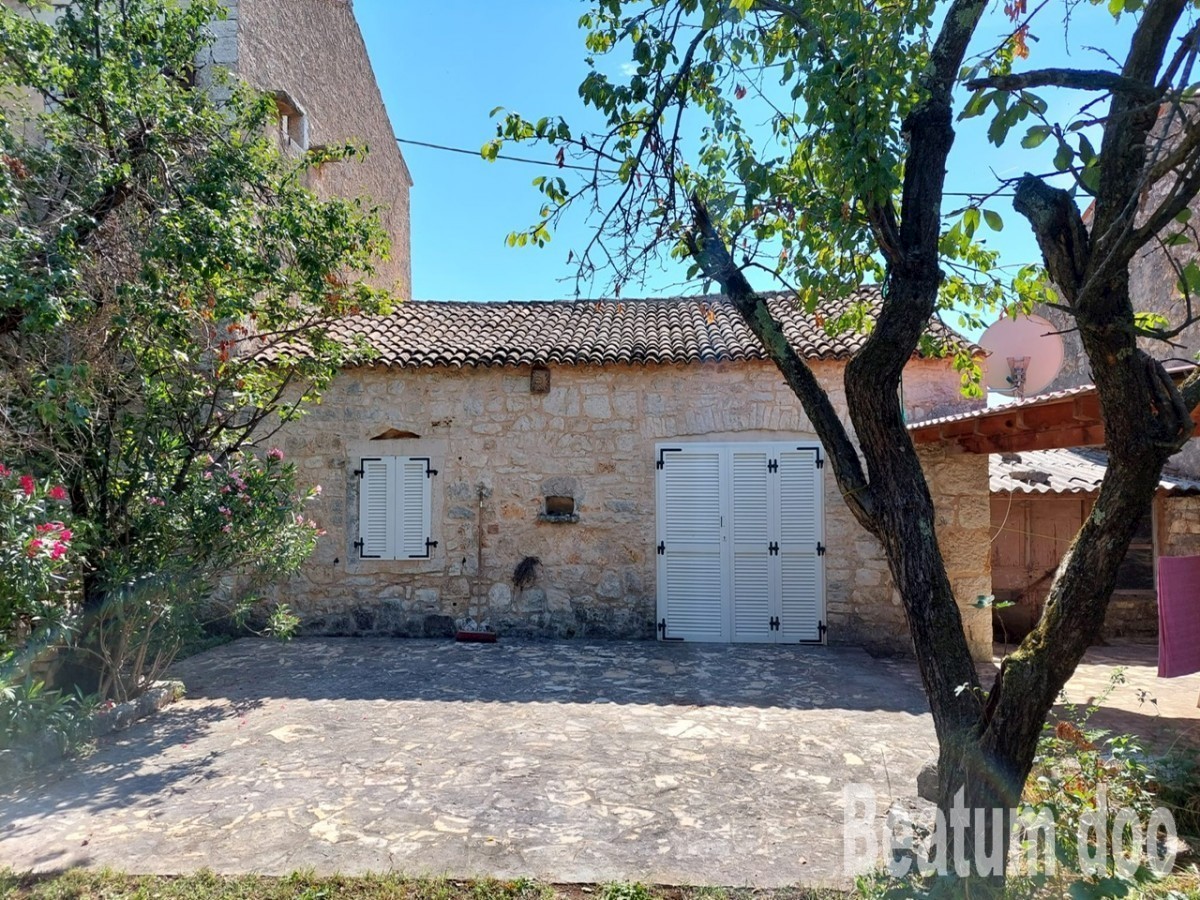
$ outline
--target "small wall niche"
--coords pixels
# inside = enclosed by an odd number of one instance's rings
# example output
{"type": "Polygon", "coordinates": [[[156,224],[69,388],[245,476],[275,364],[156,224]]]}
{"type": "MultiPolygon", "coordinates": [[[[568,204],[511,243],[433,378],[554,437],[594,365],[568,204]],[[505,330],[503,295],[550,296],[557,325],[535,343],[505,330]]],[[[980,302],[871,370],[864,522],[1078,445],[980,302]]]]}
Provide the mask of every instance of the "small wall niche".
{"type": "Polygon", "coordinates": [[[544,506],[542,511],[539,515],[539,520],[554,523],[576,523],[580,520],[575,510],[575,499],[569,496],[557,495],[547,495],[544,499],[544,506]]]}
{"type": "Polygon", "coordinates": [[[538,365],[534,365],[531,371],[530,378],[530,390],[532,394],[548,394],[550,390],[550,370],[546,366],[538,365]]]}
{"type": "Polygon", "coordinates": [[[420,435],[411,431],[391,428],[371,438],[372,441],[407,439],[419,439],[420,435]]]}

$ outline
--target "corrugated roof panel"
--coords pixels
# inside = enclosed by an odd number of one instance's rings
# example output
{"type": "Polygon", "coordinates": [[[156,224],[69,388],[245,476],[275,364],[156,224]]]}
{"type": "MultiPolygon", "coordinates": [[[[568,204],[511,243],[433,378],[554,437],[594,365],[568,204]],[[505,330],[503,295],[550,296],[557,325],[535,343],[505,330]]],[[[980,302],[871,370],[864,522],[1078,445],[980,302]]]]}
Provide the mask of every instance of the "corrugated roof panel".
{"type": "MultiPolygon", "coordinates": [[[[1107,469],[1107,456],[1104,450],[1093,448],[1074,448],[999,454],[989,456],[989,486],[992,493],[1093,493],[1098,491],[1107,469]]],[[[1180,473],[1165,470],[1158,486],[1160,491],[1175,494],[1200,493],[1200,482],[1180,473]]]]}

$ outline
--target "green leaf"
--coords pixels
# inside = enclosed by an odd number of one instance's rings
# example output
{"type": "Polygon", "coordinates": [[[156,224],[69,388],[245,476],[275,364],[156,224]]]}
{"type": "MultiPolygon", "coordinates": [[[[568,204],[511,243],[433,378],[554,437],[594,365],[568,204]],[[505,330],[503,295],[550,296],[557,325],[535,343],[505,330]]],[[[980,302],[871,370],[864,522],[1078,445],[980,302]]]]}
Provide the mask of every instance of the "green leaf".
{"type": "Polygon", "coordinates": [[[1091,165],[1093,161],[1098,157],[1092,144],[1085,134],[1080,134],[1080,141],[1079,156],[1085,165],[1091,165]]]}
{"type": "Polygon", "coordinates": [[[974,92],[965,105],[959,116],[960,120],[976,117],[983,113],[996,95],[995,92],[981,91],[974,92]]]}
{"type": "Polygon", "coordinates": [[[1186,296],[1200,296],[1200,265],[1197,264],[1196,260],[1192,260],[1184,267],[1181,275],[1177,282],[1177,286],[1182,294],[1186,296]]]}
{"type": "Polygon", "coordinates": [[[1053,160],[1054,168],[1060,171],[1065,171],[1069,169],[1074,159],[1075,154],[1073,149],[1064,142],[1060,142],[1059,147],[1053,160]]]}
{"type": "Polygon", "coordinates": [[[1145,331],[1162,331],[1170,328],[1170,321],[1166,316],[1159,313],[1147,312],[1139,312],[1134,313],[1135,325],[1138,329],[1145,331]]]}
{"type": "Polygon", "coordinates": [[[963,229],[968,238],[972,236],[980,224],[980,211],[978,207],[971,207],[964,211],[963,218],[963,229]]]}
{"type": "Polygon", "coordinates": [[[983,214],[985,222],[992,231],[998,232],[1002,231],[1004,226],[1002,218],[999,214],[994,211],[989,209],[984,209],[983,214]]]}
{"type": "Polygon", "coordinates": [[[1001,146],[1006,138],[1011,126],[1006,114],[997,114],[989,126],[987,134],[990,142],[997,146],[1001,146]]]}
{"type": "Polygon", "coordinates": [[[1028,149],[1033,149],[1041,145],[1052,133],[1052,128],[1044,125],[1035,125],[1030,128],[1021,142],[1022,147],[1028,149]]]}

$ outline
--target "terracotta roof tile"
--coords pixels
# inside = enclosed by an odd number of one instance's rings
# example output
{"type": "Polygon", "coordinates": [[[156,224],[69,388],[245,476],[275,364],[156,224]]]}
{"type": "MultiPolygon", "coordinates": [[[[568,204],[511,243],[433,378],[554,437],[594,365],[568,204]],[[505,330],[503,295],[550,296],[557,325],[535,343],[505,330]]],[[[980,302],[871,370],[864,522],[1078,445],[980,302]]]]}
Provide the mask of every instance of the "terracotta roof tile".
{"type": "MultiPolygon", "coordinates": [[[[349,343],[364,341],[376,354],[369,364],[411,368],[438,366],[459,367],[543,364],[666,364],[767,359],[766,353],[728,299],[718,294],[678,298],[584,301],[469,302],[407,301],[388,316],[353,316],[332,326],[331,335],[349,343]]],[[[769,295],[768,306],[783,326],[785,337],[807,359],[846,359],[858,351],[867,336],[858,332],[829,335],[813,316],[799,309],[789,294],[769,295]]],[[[821,311],[827,320],[857,301],[876,309],[880,299],[876,288],[863,288],[841,304],[824,306],[821,311]]],[[[938,321],[929,328],[934,338],[983,352],[938,321]]]]}

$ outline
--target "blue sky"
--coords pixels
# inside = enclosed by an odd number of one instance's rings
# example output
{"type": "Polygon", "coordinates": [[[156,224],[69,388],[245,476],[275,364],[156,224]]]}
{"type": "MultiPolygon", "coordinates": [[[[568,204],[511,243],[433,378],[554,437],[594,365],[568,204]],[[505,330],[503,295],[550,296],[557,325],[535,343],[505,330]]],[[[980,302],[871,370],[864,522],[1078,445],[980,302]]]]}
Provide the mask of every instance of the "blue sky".
{"type": "MultiPolygon", "coordinates": [[[[478,0],[449,0],[436,4],[391,0],[356,0],[354,7],[397,136],[475,151],[494,134],[490,111],[499,105],[531,116],[562,114],[572,121],[581,118],[577,87],[586,72],[578,17],[589,4],[567,0],[522,0],[521,4],[478,0]]],[[[412,196],[412,253],[414,296],[419,299],[501,300],[570,297],[574,289],[566,254],[586,239],[588,223],[576,214],[544,249],[506,247],[505,235],[534,221],[540,198],[529,182],[553,170],[405,145],[403,151],[415,181],[412,196]]],[[[949,167],[948,191],[980,191],[994,188],[995,174],[1008,177],[1046,166],[1050,141],[1038,152],[1020,150],[1018,132],[1005,148],[995,149],[985,140],[986,118],[962,122],[949,167]]],[[[1076,10],[1069,35],[1072,47],[1094,46],[1118,54],[1128,32],[1127,23],[1114,24],[1107,12],[1084,5],[1076,10]]],[[[1061,19],[1038,26],[1030,66],[1098,67],[1104,63],[1093,50],[1067,54],[1061,19]]],[[[991,204],[1004,217],[1006,228],[988,239],[1013,266],[1038,259],[1039,254],[1026,226],[1003,198],[991,204]]],[[[682,266],[665,271],[628,296],[679,293],[682,266]]],[[[988,34],[1011,27],[997,10],[986,25],[988,34]]],[[[506,151],[550,160],[550,151],[528,146],[506,151]]],[[[1056,14],[1052,3],[1044,15],[1056,14]]]]}

